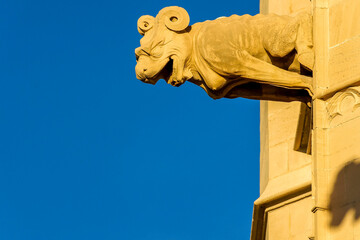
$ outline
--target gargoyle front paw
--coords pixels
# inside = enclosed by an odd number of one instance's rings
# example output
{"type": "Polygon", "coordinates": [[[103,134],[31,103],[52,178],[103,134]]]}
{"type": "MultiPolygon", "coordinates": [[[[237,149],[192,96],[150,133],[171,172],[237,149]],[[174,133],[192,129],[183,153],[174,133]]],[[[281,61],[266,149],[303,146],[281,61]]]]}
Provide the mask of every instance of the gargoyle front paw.
{"type": "Polygon", "coordinates": [[[184,80],[172,79],[171,78],[170,83],[172,86],[178,87],[184,83],[184,80]]]}
{"type": "Polygon", "coordinates": [[[305,52],[307,53],[303,53],[299,54],[298,59],[298,60],[307,70],[312,71],[314,67],[314,52],[305,52]]]}

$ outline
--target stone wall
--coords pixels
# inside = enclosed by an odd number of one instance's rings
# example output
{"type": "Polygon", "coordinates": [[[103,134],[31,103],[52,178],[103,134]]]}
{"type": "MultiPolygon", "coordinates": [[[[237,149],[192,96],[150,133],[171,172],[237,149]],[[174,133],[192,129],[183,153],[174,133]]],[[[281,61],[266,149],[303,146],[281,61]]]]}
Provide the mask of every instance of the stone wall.
{"type": "Polygon", "coordinates": [[[260,198],[254,203],[254,215],[251,239],[256,240],[264,239],[269,240],[308,239],[325,240],[355,240],[360,239],[360,134],[358,128],[360,124],[360,37],[360,0],[286,0],[261,0],[260,5],[261,13],[293,14],[304,9],[309,9],[313,12],[315,60],[315,68],[313,72],[314,100],[312,105],[311,150],[298,149],[298,145],[307,141],[298,138],[306,130],[302,124],[304,116],[301,111],[305,108],[298,102],[286,103],[265,101],[261,101],[261,115],[260,198]]]}

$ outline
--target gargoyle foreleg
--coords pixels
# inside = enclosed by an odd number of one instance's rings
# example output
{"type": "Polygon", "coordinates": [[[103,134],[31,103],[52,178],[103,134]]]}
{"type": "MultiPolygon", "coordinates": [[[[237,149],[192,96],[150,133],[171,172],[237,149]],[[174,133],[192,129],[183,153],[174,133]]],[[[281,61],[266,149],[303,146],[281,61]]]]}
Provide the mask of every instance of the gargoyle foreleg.
{"type": "Polygon", "coordinates": [[[312,78],[292,72],[284,70],[275,66],[271,64],[258,59],[254,57],[247,53],[243,53],[241,57],[244,57],[244,61],[241,62],[244,68],[241,72],[242,77],[254,80],[259,83],[269,84],[278,87],[293,89],[305,89],[312,97],[312,78]]]}
{"type": "Polygon", "coordinates": [[[169,84],[170,84],[177,87],[183,84],[185,81],[183,71],[184,73],[184,69],[185,61],[184,61],[180,59],[176,56],[171,56],[171,60],[173,61],[173,65],[172,74],[169,80],[169,84]]]}

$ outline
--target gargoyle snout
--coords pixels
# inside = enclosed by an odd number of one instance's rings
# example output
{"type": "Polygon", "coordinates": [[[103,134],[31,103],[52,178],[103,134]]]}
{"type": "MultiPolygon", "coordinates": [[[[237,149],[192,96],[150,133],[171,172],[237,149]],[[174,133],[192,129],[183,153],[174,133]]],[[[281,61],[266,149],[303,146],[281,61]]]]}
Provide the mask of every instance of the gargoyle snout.
{"type": "Polygon", "coordinates": [[[153,84],[156,83],[151,80],[147,78],[149,77],[146,74],[147,70],[148,71],[147,67],[141,66],[143,64],[137,64],[135,68],[136,75],[137,79],[141,80],[142,82],[147,83],[153,84]]]}
{"type": "Polygon", "coordinates": [[[139,80],[142,80],[146,78],[145,73],[147,70],[147,68],[143,66],[142,66],[139,64],[137,64],[135,68],[136,75],[139,80]]]}

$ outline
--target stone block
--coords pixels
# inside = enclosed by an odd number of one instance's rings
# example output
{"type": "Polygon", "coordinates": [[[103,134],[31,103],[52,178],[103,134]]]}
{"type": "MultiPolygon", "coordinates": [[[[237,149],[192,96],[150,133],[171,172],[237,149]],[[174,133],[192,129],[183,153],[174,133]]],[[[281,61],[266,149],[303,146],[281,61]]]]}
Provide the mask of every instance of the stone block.
{"type": "Polygon", "coordinates": [[[268,215],[268,222],[267,227],[268,235],[266,239],[269,240],[288,240],[290,235],[290,221],[289,223],[290,210],[288,206],[286,206],[269,212],[268,215]]]}
{"type": "Polygon", "coordinates": [[[272,147],[269,150],[269,158],[271,159],[269,162],[269,180],[287,173],[288,171],[288,143],[285,142],[272,147]]]}

